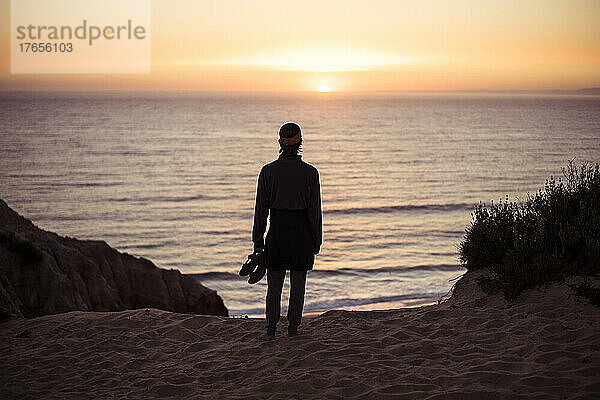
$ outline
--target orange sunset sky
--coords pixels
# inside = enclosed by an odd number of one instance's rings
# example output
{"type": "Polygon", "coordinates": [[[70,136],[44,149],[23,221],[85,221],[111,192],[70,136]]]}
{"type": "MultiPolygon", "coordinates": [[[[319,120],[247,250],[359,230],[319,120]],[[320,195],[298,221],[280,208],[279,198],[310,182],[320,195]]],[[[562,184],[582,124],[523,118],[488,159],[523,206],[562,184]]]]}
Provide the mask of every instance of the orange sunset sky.
{"type": "Polygon", "coordinates": [[[492,1],[483,0],[413,1],[374,0],[364,1],[198,0],[152,0],[152,25],[151,30],[152,72],[148,74],[73,74],[10,74],[10,0],[0,0],[0,90],[84,90],[107,89],[136,90],[305,91],[327,85],[334,91],[434,91],[457,90],[569,90],[600,85],[600,0],[514,0],[492,1]]]}

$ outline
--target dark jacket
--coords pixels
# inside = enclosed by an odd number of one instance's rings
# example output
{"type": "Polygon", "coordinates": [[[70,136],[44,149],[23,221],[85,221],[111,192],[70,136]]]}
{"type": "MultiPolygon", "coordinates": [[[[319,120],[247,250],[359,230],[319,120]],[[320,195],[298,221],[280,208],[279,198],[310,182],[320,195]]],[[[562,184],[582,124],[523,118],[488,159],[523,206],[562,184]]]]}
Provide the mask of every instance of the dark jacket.
{"type": "Polygon", "coordinates": [[[263,166],[258,178],[252,237],[255,247],[264,247],[264,237],[269,209],[294,210],[306,209],[314,245],[313,253],[318,255],[322,241],[322,218],[320,184],[318,170],[313,166],[303,161],[300,155],[289,155],[281,153],[277,159],[263,166]]]}

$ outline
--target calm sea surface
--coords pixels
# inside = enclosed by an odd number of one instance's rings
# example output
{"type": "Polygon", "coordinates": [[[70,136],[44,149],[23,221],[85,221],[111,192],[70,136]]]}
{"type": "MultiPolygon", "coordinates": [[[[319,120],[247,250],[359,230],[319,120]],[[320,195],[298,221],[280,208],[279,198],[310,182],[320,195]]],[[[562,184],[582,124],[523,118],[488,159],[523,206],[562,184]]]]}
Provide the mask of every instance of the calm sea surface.
{"type": "Polygon", "coordinates": [[[569,159],[592,162],[600,161],[600,98],[577,96],[487,95],[326,94],[84,93],[1,93],[0,98],[0,195],[10,206],[45,229],[82,239],[103,239],[117,249],[153,260],[158,266],[195,274],[205,285],[218,290],[232,314],[262,315],[267,282],[250,287],[236,272],[252,248],[251,234],[256,178],[261,166],[277,157],[277,130],[286,120],[300,123],[304,134],[303,159],[320,170],[324,216],[324,244],[308,280],[305,310],[343,309],[381,309],[433,302],[452,287],[451,279],[465,272],[458,264],[456,250],[475,203],[536,191],[550,175],[558,175],[569,159]]]}

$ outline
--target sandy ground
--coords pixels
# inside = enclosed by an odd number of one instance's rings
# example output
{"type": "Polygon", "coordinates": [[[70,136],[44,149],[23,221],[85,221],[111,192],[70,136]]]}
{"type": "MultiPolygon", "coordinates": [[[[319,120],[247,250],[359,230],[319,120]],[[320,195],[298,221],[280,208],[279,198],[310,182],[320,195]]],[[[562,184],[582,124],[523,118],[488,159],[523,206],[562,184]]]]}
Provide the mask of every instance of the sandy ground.
{"type": "Polygon", "coordinates": [[[564,283],[527,291],[515,302],[506,302],[501,294],[487,295],[480,291],[472,275],[461,281],[453,297],[443,304],[411,309],[363,312],[331,311],[316,317],[305,318],[299,336],[291,338],[284,334],[284,319],[275,341],[262,341],[265,320],[186,315],[152,309],[111,313],[73,312],[27,320],[12,320],[0,324],[0,399],[66,398],[71,399],[103,398],[299,399],[600,399],[600,308],[572,295],[572,290],[564,283]]]}

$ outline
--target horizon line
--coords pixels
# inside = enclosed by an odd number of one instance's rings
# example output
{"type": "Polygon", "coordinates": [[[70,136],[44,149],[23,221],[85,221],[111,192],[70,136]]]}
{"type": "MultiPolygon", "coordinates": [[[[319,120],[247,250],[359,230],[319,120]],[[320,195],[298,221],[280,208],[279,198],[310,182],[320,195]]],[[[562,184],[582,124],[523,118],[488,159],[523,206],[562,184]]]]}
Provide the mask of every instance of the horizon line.
{"type": "Polygon", "coordinates": [[[0,88],[0,93],[109,93],[145,93],[149,92],[164,93],[244,93],[248,94],[252,93],[289,94],[314,94],[324,96],[329,96],[339,94],[412,94],[486,94],[554,94],[594,96],[600,95],[600,86],[595,87],[587,87],[575,89],[475,89],[405,90],[333,90],[329,92],[323,93],[313,90],[274,90],[270,89],[260,90],[251,90],[243,89],[231,90],[225,89],[221,90],[199,89],[154,89],[150,88],[122,89],[24,89],[13,90],[0,88]]]}

